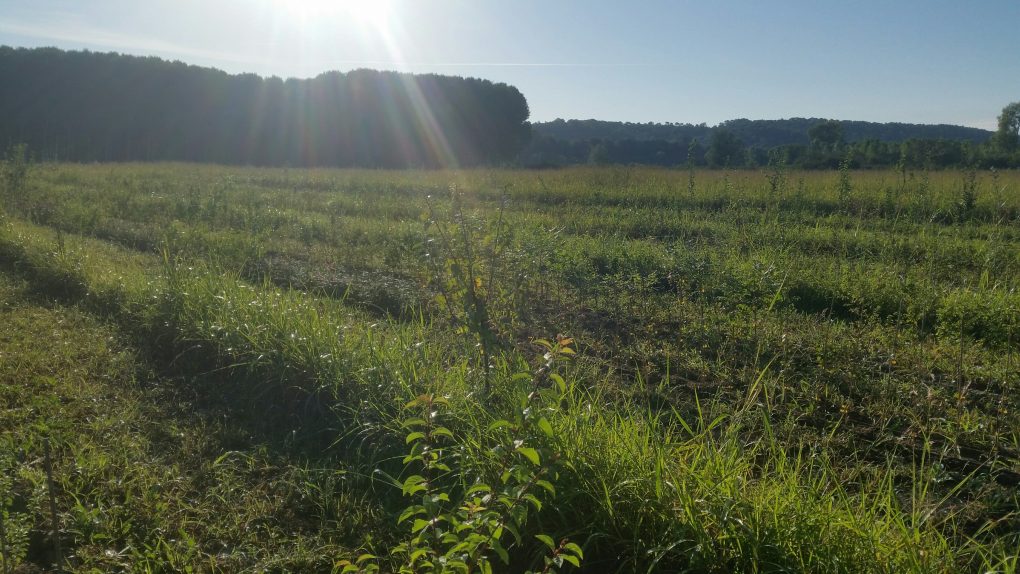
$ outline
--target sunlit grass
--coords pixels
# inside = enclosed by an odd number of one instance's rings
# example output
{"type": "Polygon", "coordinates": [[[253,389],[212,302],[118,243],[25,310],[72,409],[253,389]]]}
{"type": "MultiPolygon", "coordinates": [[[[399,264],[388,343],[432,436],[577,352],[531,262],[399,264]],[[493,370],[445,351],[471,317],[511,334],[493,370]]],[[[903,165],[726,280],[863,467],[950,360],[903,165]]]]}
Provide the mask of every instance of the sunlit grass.
{"type": "MultiPolygon", "coordinates": [[[[769,199],[761,173],[699,173],[694,197],[688,195],[686,174],[660,170],[582,169],[547,172],[347,172],[138,165],[39,167],[26,200],[13,201],[0,243],[0,261],[26,279],[32,290],[107,317],[143,346],[209,384],[223,378],[239,408],[254,412],[278,411],[306,445],[318,442],[398,476],[404,440],[400,405],[424,391],[449,395],[451,424],[470,451],[492,443],[488,424],[511,408],[521,390],[511,377],[536,359],[528,338],[564,331],[577,339],[581,356],[563,371],[572,390],[551,421],[570,471],[539,518],[541,531],[567,536],[586,547],[586,563],[593,571],[647,569],[706,571],[943,571],[1015,568],[1017,499],[1007,483],[1017,471],[1016,368],[1017,206],[986,179],[967,221],[954,216],[958,174],[928,174],[931,197],[917,201],[919,177],[902,184],[893,173],[854,174],[850,215],[840,209],[835,174],[795,174],[783,197],[769,199]],[[464,191],[470,234],[488,243],[499,199],[507,194],[505,246],[493,275],[502,283],[491,310],[507,343],[494,364],[495,396],[485,397],[473,341],[457,333],[435,301],[437,285],[426,268],[425,195],[445,203],[451,184],[464,191]],[[887,189],[902,185],[902,196],[888,204],[887,189]]],[[[371,495],[395,513],[402,499],[378,484],[371,495]]],[[[1001,186],[1016,186],[1009,175],[999,175],[1001,186]]],[[[537,561],[536,547],[519,549],[537,561]]]]}

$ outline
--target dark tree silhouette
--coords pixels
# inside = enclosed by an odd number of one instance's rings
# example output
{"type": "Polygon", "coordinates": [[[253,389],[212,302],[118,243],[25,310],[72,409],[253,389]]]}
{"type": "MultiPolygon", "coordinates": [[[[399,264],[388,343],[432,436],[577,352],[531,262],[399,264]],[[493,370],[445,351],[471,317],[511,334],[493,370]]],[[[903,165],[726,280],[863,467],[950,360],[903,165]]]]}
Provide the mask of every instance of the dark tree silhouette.
{"type": "Polygon", "coordinates": [[[262,78],[252,74],[230,75],[221,71],[157,59],[102,53],[0,47],[0,145],[24,141],[38,157],[81,161],[181,160],[266,165],[397,167],[445,167],[513,162],[531,135],[527,101],[516,88],[480,79],[361,70],[324,73],[312,79],[262,78]]]}

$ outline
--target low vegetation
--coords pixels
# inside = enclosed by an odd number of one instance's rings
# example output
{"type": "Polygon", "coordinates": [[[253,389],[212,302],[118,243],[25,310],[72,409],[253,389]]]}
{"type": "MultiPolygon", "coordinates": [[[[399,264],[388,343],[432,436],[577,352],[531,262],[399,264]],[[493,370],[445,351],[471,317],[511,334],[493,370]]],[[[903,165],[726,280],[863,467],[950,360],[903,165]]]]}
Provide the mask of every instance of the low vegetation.
{"type": "Polygon", "coordinates": [[[4,164],[0,253],[2,333],[3,429],[0,488],[6,569],[62,566],[73,571],[559,571],[577,567],[589,571],[1016,572],[1020,542],[1020,294],[1020,211],[1013,172],[795,172],[777,164],[760,172],[594,168],[547,171],[393,172],[232,168],[175,164],[28,166],[16,152],[4,164]]]}

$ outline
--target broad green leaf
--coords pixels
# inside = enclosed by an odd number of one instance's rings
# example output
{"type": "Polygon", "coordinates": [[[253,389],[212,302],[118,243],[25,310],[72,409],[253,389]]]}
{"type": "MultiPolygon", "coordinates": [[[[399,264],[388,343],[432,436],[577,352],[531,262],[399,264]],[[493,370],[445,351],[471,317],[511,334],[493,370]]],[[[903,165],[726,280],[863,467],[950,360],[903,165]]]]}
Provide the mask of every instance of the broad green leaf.
{"type": "Polygon", "coordinates": [[[493,422],[488,425],[488,430],[491,431],[496,430],[500,428],[514,426],[509,421],[501,419],[493,422]]]}
{"type": "Polygon", "coordinates": [[[547,546],[550,550],[554,550],[556,547],[554,540],[550,536],[543,534],[538,534],[534,537],[547,546]]]}
{"type": "Polygon", "coordinates": [[[416,519],[413,524],[411,530],[416,533],[421,531],[425,529],[429,526],[429,521],[422,519],[416,519]]]}
{"type": "Polygon", "coordinates": [[[526,457],[533,465],[538,466],[541,464],[540,457],[538,452],[535,448],[521,446],[515,450],[526,457]]]}
{"type": "Polygon", "coordinates": [[[417,474],[406,479],[402,485],[402,490],[405,495],[411,495],[426,490],[425,481],[424,477],[417,474]]]}
{"type": "Polygon", "coordinates": [[[399,524],[412,517],[424,513],[425,509],[419,505],[410,506],[403,511],[398,519],[397,523],[399,524]]]}
{"type": "Polygon", "coordinates": [[[555,373],[551,373],[548,377],[555,382],[561,394],[566,392],[567,386],[563,378],[559,375],[555,373]]]}
{"type": "Polygon", "coordinates": [[[542,505],[541,501],[538,498],[531,494],[526,494],[522,497],[533,505],[536,511],[541,511],[542,505]]]}
{"type": "Polygon", "coordinates": [[[548,420],[544,417],[539,419],[537,424],[538,428],[548,437],[553,438],[554,434],[552,427],[548,420]]]}
{"type": "Polygon", "coordinates": [[[512,535],[517,543],[521,543],[521,536],[519,532],[515,526],[510,522],[508,522],[502,527],[512,535]]]}
{"type": "Polygon", "coordinates": [[[491,546],[492,548],[503,562],[505,564],[509,564],[509,556],[507,551],[497,539],[493,539],[491,542],[491,546]]]}

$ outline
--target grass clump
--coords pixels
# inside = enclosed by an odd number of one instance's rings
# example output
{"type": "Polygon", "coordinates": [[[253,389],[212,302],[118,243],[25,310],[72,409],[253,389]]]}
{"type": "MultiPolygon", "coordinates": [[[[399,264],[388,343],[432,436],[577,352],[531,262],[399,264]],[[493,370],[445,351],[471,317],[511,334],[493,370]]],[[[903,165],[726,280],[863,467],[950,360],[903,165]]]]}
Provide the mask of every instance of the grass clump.
{"type": "Polygon", "coordinates": [[[380,508],[348,485],[356,481],[342,462],[325,456],[314,460],[290,455],[283,441],[267,435],[250,420],[236,414],[226,401],[198,393],[184,378],[158,376],[117,330],[76,308],[44,303],[27,282],[6,272],[0,276],[0,319],[5,327],[0,334],[0,466],[0,509],[5,523],[5,572],[58,569],[77,572],[182,570],[232,572],[259,569],[306,570],[331,569],[335,555],[351,551],[365,541],[363,528],[384,519],[380,508]],[[43,458],[44,442],[50,442],[62,555],[57,556],[51,534],[47,480],[43,458]]]}

